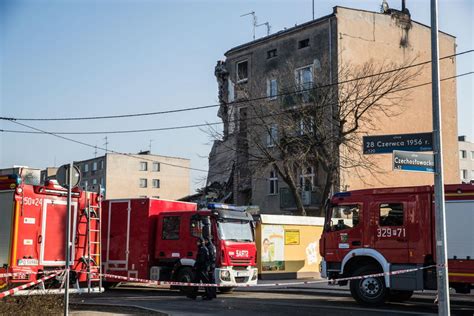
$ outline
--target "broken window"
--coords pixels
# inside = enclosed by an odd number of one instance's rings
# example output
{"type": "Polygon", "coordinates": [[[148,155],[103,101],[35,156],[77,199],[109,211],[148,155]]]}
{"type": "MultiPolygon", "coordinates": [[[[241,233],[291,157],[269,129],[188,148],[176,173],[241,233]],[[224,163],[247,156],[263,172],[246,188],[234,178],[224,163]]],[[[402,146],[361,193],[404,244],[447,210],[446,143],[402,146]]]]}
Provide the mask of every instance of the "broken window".
{"type": "Polygon", "coordinates": [[[277,97],[278,92],[277,81],[276,79],[268,79],[267,82],[267,98],[268,96],[270,100],[275,100],[277,97]]]}
{"type": "Polygon", "coordinates": [[[277,56],[277,49],[274,49],[267,51],[267,59],[269,59],[277,56]]]}
{"type": "Polygon", "coordinates": [[[248,61],[246,60],[237,63],[237,82],[246,82],[248,79],[248,61]]]}
{"type": "Polygon", "coordinates": [[[305,39],[298,42],[298,49],[303,49],[301,48],[309,47],[309,39],[305,39]]]}

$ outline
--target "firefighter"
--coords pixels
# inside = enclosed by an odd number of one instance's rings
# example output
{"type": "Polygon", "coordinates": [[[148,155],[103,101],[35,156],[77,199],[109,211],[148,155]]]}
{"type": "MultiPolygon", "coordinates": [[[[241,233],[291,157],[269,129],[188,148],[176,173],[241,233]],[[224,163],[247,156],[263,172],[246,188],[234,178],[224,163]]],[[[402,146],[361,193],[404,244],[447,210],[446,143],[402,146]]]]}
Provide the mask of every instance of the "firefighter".
{"type": "MultiPolygon", "coordinates": [[[[209,283],[214,284],[216,283],[215,277],[216,259],[216,248],[214,244],[212,242],[212,236],[207,236],[209,237],[205,238],[206,248],[208,249],[209,255],[209,271],[208,275],[209,279],[209,283]]],[[[216,292],[217,292],[215,287],[210,287],[208,293],[208,297],[211,299],[216,298],[216,292]]]]}
{"type": "MultiPolygon", "coordinates": [[[[202,237],[197,240],[198,251],[196,259],[194,266],[194,278],[193,283],[209,283],[209,276],[208,278],[209,270],[209,252],[202,237]]],[[[186,296],[194,300],[196,299],[198,291],[198,287],[194,287],[191,294],[186,296]]],[[[206,296],[202,299],[208,300],[212,299],[212,294],[209,293],[209,287],[205,287],[206,291],[206,296]]]]}

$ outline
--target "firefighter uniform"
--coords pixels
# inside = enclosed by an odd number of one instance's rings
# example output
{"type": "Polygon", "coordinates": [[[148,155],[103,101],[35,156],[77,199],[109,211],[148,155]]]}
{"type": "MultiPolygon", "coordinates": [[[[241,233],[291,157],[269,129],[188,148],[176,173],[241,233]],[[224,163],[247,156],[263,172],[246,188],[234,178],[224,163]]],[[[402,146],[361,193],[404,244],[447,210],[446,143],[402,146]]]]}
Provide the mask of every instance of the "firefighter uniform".
{"type": "MultiPolygon", "coordinates": [[[[209,283],[209,252],[206,246],[203,238],[199,238],[197,243],[198,245],[198,251],[196,259],[194,266],[195,274],[194,278],[193,283],[209,283]]],[[[192,299],[196,299],[198,291],[198,287],[194,287],[192,293],[187,296],[192,299]]],[[[209,292],[209,287],[205,287],[206,293],[206,297],[212,298],[212,293],[209,292]]]]}
{"type": "MultiPolygon", "coordinates": [[[[214,284],[216,283],[215,277],[216,257],[216,248],[212,242],[212,238],[207,238],[205,239],[206,243],[206,248],[208,249],[209,257],[209,271],[208,275],[209,279],[209,283],[214,284]]],[[[209,298],[216,298],[216,292],[217,292],[215,287],[211,287],[208,292],[209,298]]]]}

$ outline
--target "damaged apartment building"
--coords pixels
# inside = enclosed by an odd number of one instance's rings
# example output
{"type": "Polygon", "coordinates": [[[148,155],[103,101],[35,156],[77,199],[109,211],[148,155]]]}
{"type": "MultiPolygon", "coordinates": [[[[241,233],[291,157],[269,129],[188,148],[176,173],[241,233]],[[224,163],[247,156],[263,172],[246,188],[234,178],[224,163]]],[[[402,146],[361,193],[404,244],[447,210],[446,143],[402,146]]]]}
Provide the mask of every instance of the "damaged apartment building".
{"type": "MultiPolygon", "coordinates": [[[[299,88],[310,86],[315,82],[322,81],[333,85],[338,82],[338,74],[342,64],[360,65],[369,61],[376,63],[391,61],[402,64],[408,60],[425,61],[430,60],[430,28],[411,19],[409,11],[403,7],[398,10],[388,8],[385,1],[382,12],[373,12],[336,6],[331,14],[278,32],[231,49],[225,53],[225,61],[218,61],[215,68],[220,106],[218,113],[224,124],[223,133],[215,140],[209,156],[209,172],[206,186],[218,192],[219,200],[240,205],[258,205],[261,213],[286,214],[297,214],[294,196],[281,176],[271,168],[256,167],[251,163],[255,152],[258,148],[273,146],[278,136],[271,128],[262,132],[260,145],[249,141],[249,132],[255,128],[255,111],[250,110],[249,101],[271,107],[284,109],[288,104],[288,98],[285,92],[291,87],[299,88]]],[[[404,134],[432,131],[430,85],[410,90],[410,97],[405,104],[400,104],[400,114],[394,117],[382,117],[378,119],[378,124],[365,129],[365,135],[404,134]]],[[[377,164],[385,171],[379,174],[361,171],[357,173],[351,168],[338,170],[338,180],[332,190],[351,190],[372,187],[397,186],[431,184],[434,178],[429,174],[402,173],[392,170],[392,155],[377,155],[377,164]]],[[[443,143],[446,182],[459,182],[457,151],[456,85],[455,79],[442,81],[443,143]]],[[[310,164],[298,171],[298,190],[308,215],[320,215],[323,196],[321,183],[325,175],[318,166],[310,164]]],[[[440,31],[440,57],[455,54],[455,37],[440,31]]],[[[441,78],[455,76],[455,58],[441,60],[441,78]]],[[[424,67],[413,85],[431,81],[429,67],[424,67]]],[[[294,101],[305,103],[305,97],[293,99],[292,109],[298,111],[298,105],[294,101]]],[[[334,155],[340,155],[339,149],[335,149],[334,155]]],[[[360,146],[362,152],[362,138],[360,146]]]]}

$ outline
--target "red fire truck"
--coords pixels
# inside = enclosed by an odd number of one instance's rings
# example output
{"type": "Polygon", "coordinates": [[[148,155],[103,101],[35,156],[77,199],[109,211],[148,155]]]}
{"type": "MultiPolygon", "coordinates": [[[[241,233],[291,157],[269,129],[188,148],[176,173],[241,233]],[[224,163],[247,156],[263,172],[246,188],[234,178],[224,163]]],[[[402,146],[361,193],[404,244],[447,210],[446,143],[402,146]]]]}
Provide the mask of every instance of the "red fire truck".
{"type": "MultiPolygon", "coordinates": [[[[0,176],[0,273],[15,273],[14,277],[0,278],[0,290],[36,280],[40,278],[49,271],[65,268],[65,242],[67,198],[67,191],[54,181],[49,181],[45,186],[24,184],[17,175],[0,176]]],[[[71,218],[71,282],[76,286],[73,291],[80,292],[79,282],[86,282],[90,286],[92,281],[100,281],[92,279],[90,272],[95,274],[99,273],[100,255],[100,223],[99,194],[72,189],[71,218]]],[[[53,280],[58,284],[61,280],[53,280]]]]}
{"type": "MultiPolygon", "coordinates": [[[[197,253],[196,241],[206,231],[213,236],[217,252],[216,283],[229,286],[221,288],[223,292],[231,290],[235,283],[257,284],[256,249],[253,233],[252,216],[242,209],[220,204],[209,205],[209,209],[197,210],[197,204],[148,198],[139,199],[109,200],[103,202],[103,234],[102,232],[104,267],[106,273],[129,277],[156,280],[189,282],[193,280],[193,267],[197,253]]],[[[111,279],[106,281],[115,282],[111,279]]]]}
{"type": "MultiPolygon", "coordinates": [[[[421,186],[362,190],[338,193],[332,197],[327,211],[324,231],[320,240],[320,252],[323,258],[321,270],[323,277],[334,279],[382,272],[386,273],[408,269],[419,269],[413,272],[351,280],[349,285],[353,298],[361,304],[379,304],[387,300],[400,301],[409,299],[415,290],[436,289],[436,267],[426,268],[436,264],[435,241],[434,197],[433,186],[421,186]]],[[[474,186],[466,184],[445,186],[448,259],[448,269],[450,286],[460,293],[469,293],[474,284],[474,186]]],[[[347,281],[339,284],[347,285],[347,281]]]]}

